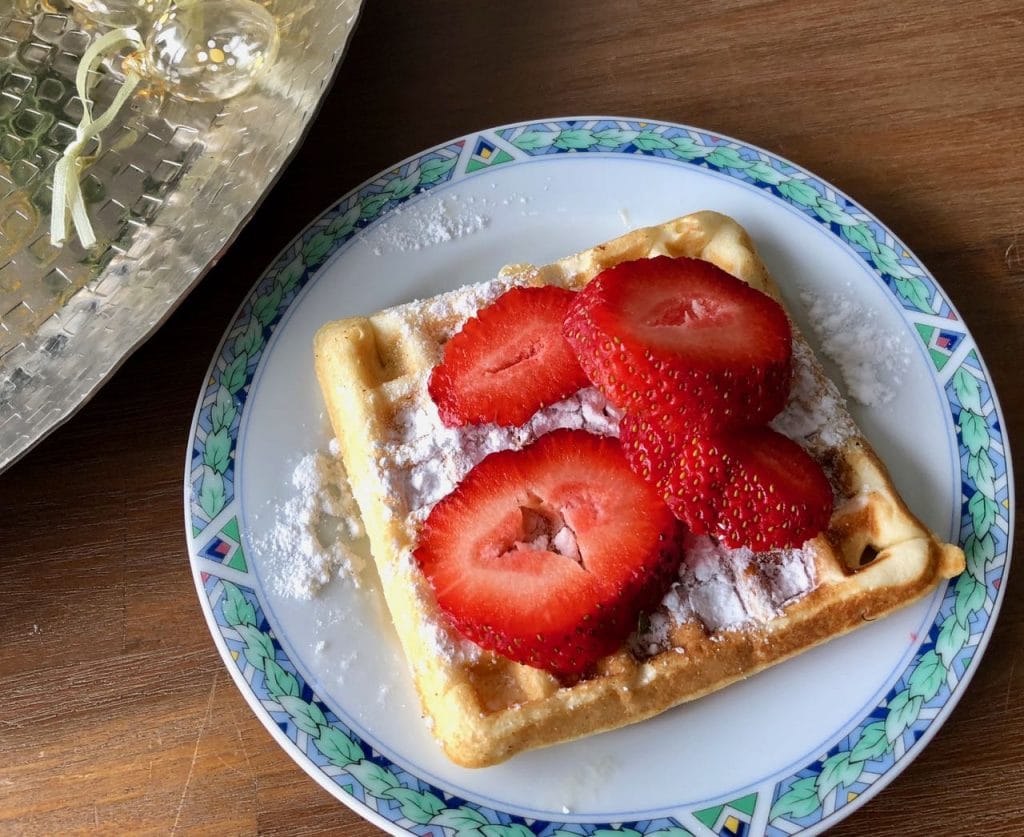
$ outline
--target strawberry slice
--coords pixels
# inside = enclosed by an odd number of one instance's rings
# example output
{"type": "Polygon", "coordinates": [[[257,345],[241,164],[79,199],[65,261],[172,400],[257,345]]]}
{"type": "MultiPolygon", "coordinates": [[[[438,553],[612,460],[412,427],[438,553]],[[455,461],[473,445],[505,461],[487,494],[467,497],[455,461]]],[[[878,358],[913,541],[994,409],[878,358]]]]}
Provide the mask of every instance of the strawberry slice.
{"type": "Polygon", "coordinates": [[[720,441],[728,472],[728,484],[719,513],[719,537],[728,547],[748,546],[756,551],[799,546],[827,528],[832,513],[833,491],[821,468],[799,444],[766,426],[726,434],[720,441]]]}
{"type": "Polygon", "coordinates": [[[636,626],[638,614],[658,603],[678,571],[682,529],[653,487],[631,472],[616,439],[563,428],[545,435],[523,450],[493,453],[480,462],[449,495],[434,506],[423,527],[414,557],[434,589],[439,605],[463,635],[484,647],[519,662],[563,675],[585,674],[598,659],[618,649],[636,626]]]}
{"type": "Polygon", "coordinates": [[[575,294],[571,291],[553,286],[512,288],[468,320],[446,345],[441,363],[433,369],[428,382],[428,391],[437,406],[441,420],[448,427],[490,422],[505,426],[517,426],[526,422],[540,409],[564,398],[588,385],[588,381],[561,332],[561,325],[575,294]]]}
{"type": "Polygon", "coordinates": [[[729,547],[748,547],[756,551],[799,546],[825,529],[829,523],[833,501],[832,489],[820,466],[797,443],[767,427],[758,427],[684,439],[674,447],[674,458],[660,484],[663,499],[677,517],[685,522],[694,534],[713,534],[729,547]]]}
{"type": "Polygon", "coordinates": [[[710,263],[699,259],[658,257],[621,263],[602,272],[577,294],[563,325],[564,333],[587,375],[614,405],[631,412],[680,417],[694,428],[715,429],[766,423],[783,408],[788,395],[791,373],[791,331],[788,319],[778,302],[710,263]]]}
{"type": "Polygon", "coordinates": [[[688,434],[681,423],[663,421],[661,416],[652,419],[647,414],[624,413],[619,423],[619,440],[626,459],[633,471],[651,484],[661,488],[672,469],[672,464],[676,458],[674,452],[688,434]]]}
{"type": "Polygon", "coordinates": [[[686,524],[693,534],[717,534],[719,511],[729,474],[721,447],[700,434],[696,434],[680,421],[668,421],[665,415],[652,419],[627,413],[620,422],[619,431],[624,454],[634,472],[655,486],[674,515],[686,524]]]}

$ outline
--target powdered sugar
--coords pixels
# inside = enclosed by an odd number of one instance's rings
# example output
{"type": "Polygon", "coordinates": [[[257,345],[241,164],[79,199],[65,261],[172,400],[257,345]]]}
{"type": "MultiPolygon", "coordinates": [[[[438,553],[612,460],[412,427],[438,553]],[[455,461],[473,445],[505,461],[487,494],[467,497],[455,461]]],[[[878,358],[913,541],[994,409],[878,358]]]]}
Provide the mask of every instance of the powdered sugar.
{"type": "Polygon", "coordinates": [[[866,406],[884,405],[894,398],[896,389],[909,369],[910,355],[901,332],[886,328],[874,310],[859,304],[852,298],[838,292],[820,296],[805,290],[800,296],[807,306],[812,325],[821,342],[822,352],[838,365],[851,397],[866,406]]]}
{"type": "Polygon", "coordinates": [[[451,319],[456,331],[464,325],[465,321],[474,316],[483,307],[495,300],[511,287],[512,281],[500,278],[473,285],[468,293],[443,294],[421,303],[418,315],[414,320],[443,321],[451,319]]]}
{"type": "Polygon", "coordinates": [[[436,407],[426,391],[426,383],[424,375],[410,396],[395,414],[393,439],[383,445],[377,463],[388,494],[403,505],[405,513],[423,520],[435,503],[451,492],[470,470],[488,454],[504,450],[519,450],[545,434],[559,428],[582,429],[601,435],[617,435],[620,414],[596,388],[586,388],[568,398],[540,410],[525,425],[518,427],[501,427],[491,424],[447,428],[441,421],[436,407]]]}
{"type": "Polygon", "coordinates": [[[416,251],[467,236],[487,227],[490,222],[490,218],[464,206],[454,195],[415,204],[407,211],[400,205],[393,210],[386,221],[381,221],[374,230],[380,237],[373,250],[375,255],[382,255],[386,251],[416,251]]]}
{"type": "Polygon", "coordinates": [[[274,524],[269,533],[258,542],[258,547],[267,556],[268,578],[271,587],[278,595],[310,600],[340,570],[358,586],[363,561],[346,544],[365,536],[340,458],[336,441],[332,440],[328,453],[317,451],[302,457],[293,470],[291,481],[296,493],[276,510],[274,524]]]}
{"type": "MultiPolygon", "coordinates": [[[[447,620],[442,617],[439,611],[432,613],[428,611],[421,615],[419,622],[419,632],[421,641],[435,659],[445,659],[454,661],[471,662],[478,660],[483,651],[479,646],[464,638],[454,630],[447,627],[447,620]]],[[[412,662],[414,667],[429,662],[424,660],[412,662]]]]}
{"type": "Polygon", "coordinates": [[[684,544],[684,558],[677,581],[662,600],[661,607],[650,615],[647,628],[632,638],[631,645],[638,656],[652,655],[671,647],[671,632],[674,627],[695,618],[710,632],[735,630],[750,625],[763,625],[779,615],[785,607],[814,589],[817,580],[812,556],[801,549],[778,550],[768,553],[755,553],[745,548],[727,549],[709,537],[688,535],[684,544]]]}
{"type": "Polygon", "coordinates": [[[452,293],[444,294],[425,300],[415,300],[392,309],[390,318],[409,345],[417,345],[427,341],[435,345],[437,356],[433,361],[439,361],[444,342],[451,338],[462,326],[482,308],[497,298],[516,283],[518,277],[498,277],[488,281],[463,287],[452,293]]]}
{"type": "Polygon", "coordinates": [[[509,193],[497,200],[478,194],[459,195],[453,192],[439,198],[428,196],[395,207],[367,233],[367,242],[372,245],[374,255],[381,256],[388,252],[401,252],[418,251],[466,237],[486,228],[491,224],[490,212],[495,211],[507,217],[508,211],[501,207],[520,207],[520,216],[538,215],[536,211],[527,208],[531,201],[530,195],[515,192],[509,193]]]}
{"type": "Polygon", "coordinates": [[[420,604],[417,612],[411,614],[420,643],[429,651],[426,657],[408,660],[414,669],[432,665],[435,660],[470,662],[479,658],[481,651],[480,647],[464,638],[449,626],[447,619],[440,610],[430,590],[429,583],[419,569],[411,547],[396,546],[397,561],[377,565],[384,586],[396,584],[408,586],[420,604]]]}
{"type": "Polygon", "coordinates": [[[800,443],[813,455],[820,459],[831,449],[835,449],[858,432],[847,410],[845,401],[833,382],[826,377],[812,351],[803,338],[797,334],[793,342],[793,377],[789,399],[785,408],[770,424],[774,429],[800,443]]]}
{"type": "Polygon", "coordinates": [[[729,550],[723,549],[708,537],[688,537],[685,546],[683,563],[680,569],[679,609],[676,613],[677,617],[695,614],[711,630],[715,631],[741,624],[747,619],[747,612],[741,597],[729,550]]]}

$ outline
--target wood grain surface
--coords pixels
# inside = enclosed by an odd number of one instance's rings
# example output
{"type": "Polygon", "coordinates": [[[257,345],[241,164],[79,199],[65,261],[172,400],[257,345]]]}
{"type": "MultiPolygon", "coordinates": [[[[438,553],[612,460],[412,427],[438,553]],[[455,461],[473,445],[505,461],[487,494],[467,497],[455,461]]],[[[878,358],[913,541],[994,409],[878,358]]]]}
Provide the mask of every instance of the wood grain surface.
{"type": "MultiPolygon", "coordinates": [[[[78,415],[0,478],[0,833],[76,833],[372,834],[378,832],[320,789],[273,742],[234,687],[206,629],[189,570],[182,529],[182,476],[186,441],[197,392],[214,349],[240,300],[280,248],[334,199],[396,160],[462,133],[506,122],[563,114],[613,113],[689,123],[744,139],[786,156],[842,188],[888,224],[928,265],[972,328],[1000,393],[1011,439],[1020,440],[1024,395],[1020,374],[1024,341],[1024,8],[1018,0],[850,2],[810,0],[691,3],[624,1],[485,3],[468,0],[369,0],[339,76],[307,141],[257,216],[182,307],[78,415]]],[[[1024,834],[1024,575],[1011,572],[1002,614],[987,652],[957,710],[916,761],[879,796],[834,829],[835,834],[1024,834]]]]}

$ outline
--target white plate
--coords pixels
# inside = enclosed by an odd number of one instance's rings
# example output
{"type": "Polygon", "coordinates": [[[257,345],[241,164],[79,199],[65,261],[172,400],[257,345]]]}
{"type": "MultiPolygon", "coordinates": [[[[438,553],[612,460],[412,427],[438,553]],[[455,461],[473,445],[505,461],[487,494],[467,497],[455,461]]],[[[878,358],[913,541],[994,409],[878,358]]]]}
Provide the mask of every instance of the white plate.
{"type": "Polygon", "coordinates": [[[950,713],[976,666],[995,622],[1012,534],[1012,481],[998,406],[973,340],[933,278],[888,230],[856,204],[812,175],[762,150],[683,126],[609,118],[585,117],[497,128],[459,139],[406,160],[340,200],[286,249],[243,304],[218,350],[197,406],[185,482],[186,520],[194,574],[211,630],[235,680],[258,716],[301,767],[345,803],[389,831],[422,833],[438,825],[453,832],[590,834],[602,830],[681,835],[815,833],[855,809],[901,771],[950,713]],[[851,409],[914,511],[940,535],[962,543],[968,556],[968,573],[927,600],[726,690],[629,728],[516,757],[503,765],[474,772],[448,763],[424,726],[404,661],[377,592],[337,578],[312,603],[280,596],[271,580],[275,558],[259,548],[274,520],[274,510],[294,495],[290,474],[302,455],[326,448],[330,434],[312,368],[310,344],[319,325],[491,277],[508,262],[544,263],[638,227],[707,207],[733,216],[750,231],[803,331],[815,342],[800,294],[839,295],[873,314],[872,331],[901,335],[910,364],[891,402],[851,409]]]}

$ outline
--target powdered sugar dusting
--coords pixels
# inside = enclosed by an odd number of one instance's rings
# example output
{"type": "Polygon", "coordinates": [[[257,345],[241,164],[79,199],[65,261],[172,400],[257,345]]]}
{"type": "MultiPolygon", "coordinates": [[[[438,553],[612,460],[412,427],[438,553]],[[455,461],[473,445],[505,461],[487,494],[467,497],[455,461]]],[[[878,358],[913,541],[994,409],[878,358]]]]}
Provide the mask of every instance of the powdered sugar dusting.
{"type": "Polygon", "coordinates": [[[471,293],[443,294],[423,302],[413,320],[419,324],[432,321],[454,319],[454,325],[458,331],[469,318],[475,316],[480,309],[494,301],[512,286],[512,282],[501,277],[473,285],[471,293]]]}
{"type": "Polygon", "coordinates": [[[866,406],[884,405],[894,398],[898,386],[909,369],[910,354],[901,332],[886,328],[874,310],[859,304],[852,298],[838,292],[820,296],[804,290],[800,297],[807,306],[812,325],[821,342],[822,351],[838,365],[851,397],[866,406]]]}
{"type": "Polygon", "coordinates": [[[793,340],[793,377],[789,399],[785,409],[770,423],[774,429],[798,442],[819,459],[828,451],[838,447],[857,433],[857,429],[846,407],[846,402],[832,381],[825,376],[811,349],[803,338],[798,335],[793,340]]]}
{"type": "Polygon", "coordinates": [[[641,655],[652,655],[671,647],[671,628],[695,618],[710,632],[735,630],[750,625],[763,625],[779,615],[787,606],[814,589],[817,580],[812,556],[801,549],[776,550],[768,553],[755,553],[746,548],[728,549],[707,536],[687,535],[684,545],[684,558],[677,581],[663,599],[660,608],[650,615],[647,628],[636,635],[631,642],[633,649],[641,655]]]}
{"type": "Polygon", "coordinates": [[[279,595],[310,600],[337,573],[342,573],[357,586],[364,561],[346,545],[364,536],[363,527],[340,459],[336,440],[332,440],[328,452],[317,451],[303,456],[293,470],[291,481],[297,493],[276,510],[273,528],[257,544],[268,560],[270,588],[279,595]]]}
{"type": "Polygon", "coordinates": [[[416,300],[392,309],[392,317],[408,342],[414,344],[421,341],[428,334],[437,341],[439,353],[436,360],[440,360],[440,347],[464,326],[466,321],[518,282],[520,276],[497,277],[489,281],[463,287],[455,292],[444,294],[425,300],[416,300]]]}
{"type": "Polygon", "coordinates": [[[721,548],[709,538],[688,538],[684,548],[684,560],[680,569],[679,616],[692,612],[712,631],[740,625],[747,621],[748,613],[740,596],[732,562],[728,559],[728,551],[721,548]]]}
{"type": "Polygon", "coordinates": [[[421,643],[429,652],[429,658],[409,661],[414,668],[431,665],[436,660],[471,662],[479,658],[482,650],[479,646],[464,638],[457,631],[450,627],[448,621],[429,592],[429,584],[419,569],[411,548],[402,548],[395,567],[381,568],[382,572],[395,573],[400,577],[402,583],[409,585],[415,592],[420,602],[419,611],[413,616],[417,621],[416,629],[421,643]]]}
{"type": "Polygon", "coordinates": [[[453,490],[471,469],[490,453],[506,450],[519,450],[554,429],[583,429],[599,435],[617,435],[620,412],[595,388],[586,388],[568,398],[540,410],[522,427],[504,427],[488,424],[449,428],[443,425],[435,405],[426,392],[426,374],[400,406],[394,418],[392,439],[383,445],[378,462],[381,477],[389,495],[404,506],[405,513],[424,520],[432,506],[453,490]]]}
{"type": "Polygon", "coordinates": [[[415,204],[408,211],[401,205],[392,210],[388,220],[379,223],[375,230],[381,238],[372,251],[379,256],[388,251],[416,251],[464,237],[486,228],[490,223],[490,218],[465,205],[455,195],[415,204]]]}

